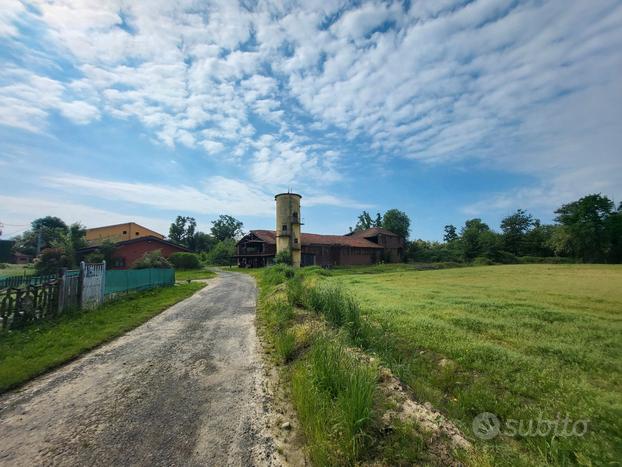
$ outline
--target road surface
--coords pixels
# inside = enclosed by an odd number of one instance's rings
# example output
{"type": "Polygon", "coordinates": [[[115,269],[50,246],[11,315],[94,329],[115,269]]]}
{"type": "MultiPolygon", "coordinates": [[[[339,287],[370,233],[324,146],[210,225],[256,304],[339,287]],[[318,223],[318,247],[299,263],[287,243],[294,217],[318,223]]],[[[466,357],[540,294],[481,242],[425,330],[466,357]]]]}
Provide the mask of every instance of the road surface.
{"type": "Polygon", "coordinates": [[[266,397],[263,391],[263,375],[254,324],[256,291],[253,279],[247,275],[223,272],[204,289],[120,338],[45,376],[37,379],[17,391],[0,397],[0,465],[150,465],[269,465],[277,463],[273,441],[266,426],[266,397]]]}

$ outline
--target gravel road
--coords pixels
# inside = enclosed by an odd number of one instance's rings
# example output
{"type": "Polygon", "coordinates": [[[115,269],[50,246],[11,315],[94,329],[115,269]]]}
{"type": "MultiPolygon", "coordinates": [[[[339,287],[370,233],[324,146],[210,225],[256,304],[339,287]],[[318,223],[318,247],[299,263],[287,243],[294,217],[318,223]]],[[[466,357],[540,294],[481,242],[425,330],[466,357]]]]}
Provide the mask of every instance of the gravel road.
{"type": "Polygon", "coordinates": [[[257,339],[254,326],[256,290],[253,278],[243,274],[223,272],[204,289],[120,338],[45,376],[35,380],[18,391],[0,397],[0,465],[168,465],[272,465],[277,463],[274,444],[266,423],[268,409],[257,339]]]}

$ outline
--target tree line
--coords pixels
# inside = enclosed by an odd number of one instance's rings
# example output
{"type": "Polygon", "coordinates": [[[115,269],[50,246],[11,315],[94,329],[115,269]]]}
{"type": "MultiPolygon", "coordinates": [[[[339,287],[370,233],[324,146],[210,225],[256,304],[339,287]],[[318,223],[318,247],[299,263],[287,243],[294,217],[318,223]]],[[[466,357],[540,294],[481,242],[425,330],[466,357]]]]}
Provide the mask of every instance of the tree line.
{"type": "Polygon", "coordinates": [[[243,228],[243,223],[237,219],[229,215],[220,215],[216,220],[212,221],[212,226],[209,233],[202,232],[196,230],[196,221],[193,217],[185,216],[177,216],[174,222],[170,225],[168,239],[173,242],[200,254],[202,260],[209,264],[225,265],[230,264],[232,258],[235,254],[235,247],[237,239],[244,235],[243,228]]]}
{"type": "MultiPolygon", "coordinates": [[[[494,230],[479,218],[466,220],[460,229],[453,225],[445,225],[443,235],[443,243],[418,239],[406,243],[406,259],[410,261],[433,262],[458,262],[507,263],[547,261],[552,262],[577,261],[589,263],[622,263],[622,202],[616,207],[612,200],[600,194],[591,194],[575,201],[564,204],[555,211],[554,224],[544,224],[522,208],[501,220],[499,232],[494,230]]],[[[369,213],[364,212],[359,217],[355,230],[373,227],[384,227],[407,239],[410,223],[407,214],[391,209],[401,214],[388,217],[398,220],[397,227],[385,221],[379,213],[373,221],[369,213]]]]}

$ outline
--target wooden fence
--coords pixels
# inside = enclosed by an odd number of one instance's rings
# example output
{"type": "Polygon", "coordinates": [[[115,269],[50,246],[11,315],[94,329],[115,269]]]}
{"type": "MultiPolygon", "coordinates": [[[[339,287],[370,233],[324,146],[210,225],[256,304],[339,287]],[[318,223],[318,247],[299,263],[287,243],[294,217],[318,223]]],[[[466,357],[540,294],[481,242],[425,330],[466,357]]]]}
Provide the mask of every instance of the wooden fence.
{"type": "Polygon", "coordinates": [[[69,310],[76,310],[82,308],[82,301],[86,284],[88,300],[84,309],[94,308],[103,302],[103,276],[105,276],[105,263],[102,264],[81,264],[81,270],[63,270],[54,275],[11,278],[5,278],[0,284],[0,329],[15,329],[41,319],[51,318],[69,310]],[[99,279],[99,294],[93,285],[99,279]]]}

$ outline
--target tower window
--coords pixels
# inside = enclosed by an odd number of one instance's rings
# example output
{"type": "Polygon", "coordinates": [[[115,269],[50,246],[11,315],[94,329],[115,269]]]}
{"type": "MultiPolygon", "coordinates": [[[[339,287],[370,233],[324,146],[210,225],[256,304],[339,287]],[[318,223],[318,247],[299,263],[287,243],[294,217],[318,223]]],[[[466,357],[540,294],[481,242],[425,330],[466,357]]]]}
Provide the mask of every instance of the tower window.
{"type": "Polygon", "coordinates": [[[298,214],[297,212],[293,212],[292,215],[294,219],[297,219],[298,215],[298,214]]]}
{"type": "Polygon", "coordinates": [[[296,244],[298,244],[298,240],[296,237],[294,240],[295,245],[296,244]]]}
{"type": "Polygon", "coordinates": [[[287,225],[283,224],[285,225],[282,225],[282,232],[286,232],[287,230],[287,225]]]}
{"type": "Polygon", "coordinates": [[[127,234],[127,231],[125,230],[121,233],[123,233],[123,235],[127,234]]]}

